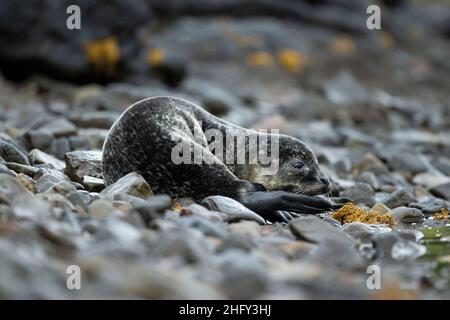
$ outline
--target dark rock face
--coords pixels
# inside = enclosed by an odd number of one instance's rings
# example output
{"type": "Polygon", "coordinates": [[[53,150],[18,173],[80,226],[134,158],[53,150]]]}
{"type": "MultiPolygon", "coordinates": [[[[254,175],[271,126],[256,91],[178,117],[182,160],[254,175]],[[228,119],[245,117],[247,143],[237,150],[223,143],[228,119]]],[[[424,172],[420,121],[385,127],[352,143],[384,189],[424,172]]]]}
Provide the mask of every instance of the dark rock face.
{"type": "Polygon", "coordinates": [[[0,5],[0,63],[8,76],[17,77],[29,75],[33,71],[47,71],[60,78],[79,79],[118,77],[123,74],[124,62],[130,60],[136,28],[152,19],[152,14],[144,0],[139,0],[130,2],[121,0],[103,1],[82,0],[72,1],[31,0],[25,5],[17,1],[5,0],[0,5]],[[66,20],[69,16],[66,12],[67,6],[76,4],[81,8],[81,30],[69,30],[66,26],[66,20]],[[8,64],[15,69],[8,71],[8,64]]]}

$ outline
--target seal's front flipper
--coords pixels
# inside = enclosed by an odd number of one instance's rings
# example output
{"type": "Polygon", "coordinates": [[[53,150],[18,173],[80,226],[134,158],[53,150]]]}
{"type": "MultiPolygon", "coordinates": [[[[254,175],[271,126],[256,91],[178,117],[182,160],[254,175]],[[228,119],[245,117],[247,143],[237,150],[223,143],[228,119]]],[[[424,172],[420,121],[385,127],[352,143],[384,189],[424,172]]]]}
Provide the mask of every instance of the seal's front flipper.
{"type": "Polygon", "coordinates": [[[296,217],[295,214],[316,214],[331,210],[333,209],[333,204],[325,199],[317,197],[295,194],[282,191],[263,192],[257,191],[243,194],[239,200],[243,205],[259,214],[264,218],[272,222],[287,222],[296,217]]]}

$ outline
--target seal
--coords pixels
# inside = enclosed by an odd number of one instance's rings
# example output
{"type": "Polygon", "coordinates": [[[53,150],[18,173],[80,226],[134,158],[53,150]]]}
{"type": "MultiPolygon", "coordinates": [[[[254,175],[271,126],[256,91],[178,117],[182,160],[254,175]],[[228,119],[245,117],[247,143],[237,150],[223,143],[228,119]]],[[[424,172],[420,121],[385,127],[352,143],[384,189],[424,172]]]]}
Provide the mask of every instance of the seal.
{"type": "MultiPolygon", "coordinates": [[[[145,178],[155,193],[164,193],[176,197],[190,197],[198,201],[212,195],[221,195],[235,199],[267,220],[286,222],[301,213],[314,214],[326,211],[334,207],[328,200],[314,196],[330,192],[330,182],[319,166],[317,159],[311,149],[304,142],[289,136],[275,133],[266,133],[240,127],[211,115],[199,106],[179,98],[162,96],[145,99],[128,107],[112,126],[105,140],[103,148],[103,179],[108,186],[132,171],[137,172],[145,178]],[[268,147],[277,146],[278,157],[272,161],[278,166],[276,172],[269,175],[260,174],[263,169],[268,169],[269,164],[260,162],[226,163],[216,154],[230,154],[229,143],[222,144],[224,149],[211,151],[208,144],[210,130],[223,135],[219,140],[233,134],[236,136],[255,137],[258,142],[266,141],[268,147]],[[187,149],[198,160],[190,163],[174,161],[174,156],[185,155],[187,149]],[[179,154],[180,149],[185,150],[179,154]]],[[[234,140],[233,156],[245,155],[247,158],[255,150],[251,138],[246,138],[240,148],[234,140]]]]}

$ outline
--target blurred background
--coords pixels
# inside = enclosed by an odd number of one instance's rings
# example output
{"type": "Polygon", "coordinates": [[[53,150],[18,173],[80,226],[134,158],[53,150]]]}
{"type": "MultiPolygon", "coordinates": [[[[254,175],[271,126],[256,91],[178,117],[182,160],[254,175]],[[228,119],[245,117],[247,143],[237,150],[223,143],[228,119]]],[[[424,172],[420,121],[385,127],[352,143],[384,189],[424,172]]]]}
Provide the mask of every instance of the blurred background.
{"type": "MultiPolygon", "coordinates": [[[[171,232],[181,225],[188,226],[188,218],[160,220],[158,228],[144,229],[132,215],[125,218],[110,213],[131,210],[129,197],[109,204],[95,193],[102,190],[100,150],[109,128],[125,108],[139,100],[160,94],[186,98],[218,116],[248,128],[277,128],[310,144],[335,184],[334,195],[360,200],[366,209],[381,201],[394,206],[408,206],[410,223],[405,229],[419,229],[425,215],[426,241],[419,245],[415,236],[403,238],[397,232],[371,239],[378,247],[372,251],[390,263],[391,288],[379,298],[449,297],[449,220],[434,219],[432,214],[450,206],[450,1],[362,0],[0,0],[0,172],[17,177],[12,181],[2,174],[0,183],[10,186],[19,181],[53,207],[52,219],[22,225],[20,212],[35,212],[36,204],[16,200],[17,189],[0,189],[0,202],[12,196],[11,207],[0,205],[0,217],[13,216],[11,224],[0,222],[1,297],[74,297],[63,285],[66,265],[76,260],[88,270],[89,288],[77,297],[218,298],[360,298],[374,293],[365,291],[365,269],[344,273],[361,259],[357,252],[325,244],[308,260],[312,245],[294,240],[288,229],[266,226],[264,237],[259,238],[259,226],[220,225],[219,231],[201,221],[190,224],[187,232],[171,232]],[[381,30],[367,29],[367,6],[374,4],[381,8],[381,30]],[[90,171],[71,172],[72,160],[66,153],[79,150],[92,150],[98,153],[74,153],[89,165],[90,171]],[[66,9],[76,3],[81,13],[80,29],[68,30],[66,9]],[[252,236],[252,241],[233,238],[234,230],[252,236]],[[214,233],[199,238],[193,229],[214,233]],[[97,217],[115,216],[103,223],[97,217]],[[83,180],[83,173],[98,179],[83,180]],[[21,156],[14,145],[19,147],[27,155],[21,156]],[[420,255],[429,260],[415,263],[420,255]],[[289,246],[276,247],[290,240],[289,246]],[[230,254],[229,248],[242,250],[230,254]]],[[[34,221],[34,213],[24,218],[34,221]]]]}

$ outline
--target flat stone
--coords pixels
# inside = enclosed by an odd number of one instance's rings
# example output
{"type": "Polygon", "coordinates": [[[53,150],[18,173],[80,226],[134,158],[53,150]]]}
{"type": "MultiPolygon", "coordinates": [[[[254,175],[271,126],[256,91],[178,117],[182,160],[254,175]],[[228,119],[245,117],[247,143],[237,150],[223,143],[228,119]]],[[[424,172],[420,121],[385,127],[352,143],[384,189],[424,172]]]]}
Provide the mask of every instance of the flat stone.
{"type": "Polygon", "coordinates": [[[424,219],[424,215],[420,210],[416,208],[408,207],[401,206],[401,207],[394,208],[392,211],[392,215],[394,219],[403,223],[417,223],[423,220],[424,219]]]}
{"type": "Polygon", "coordinates": [[[437,171],[433,172],[427,172],[418,174],[414,176],[413,181],[416,184],[423,186],[427,188],[432,189],[441,185],[447,184],[450,183],[450,177],[444,175],[437,171]]]}
{"type": "Polygon", "coordinates": [[[52,153],[56,158],[60,159],[64,159],[65,154],[71,151],[71,148],[70,143],[68,138],[62,137],[64,138],[59,138],[54,140],[51,147],[52,153]]]}
{"type": "Polygon", "coordinates": [[[17,163],[11,162],[5,162],[6,166],[17,173],[22,173],[32,177],[39,172],[39,168],[33,167],[34,166],[25,165],[17,163]]]}
{"type": "Polygon", "coordinates": [[[13,162],[21,164],[28,165],[30,164],[29,160],[25,152],[20,149],[16,144],[9,140],[0,137],[0,157],[1,157],[7,162],[13,162]]]}
{"type": "Polygon", "coordinates": [[[374,205],[375,203],[374,191],[371,187],[371,186],[365,183],[356,183],[355,185],[351,187],[346,189],[340,193],[340,196],[347,197],[351,199],[355,204],[362,204],[366,205],[370,207],[374,205]]]}
{"type": "Polygon", "coordinates": [[[100,194],[100,196],[105,197],[110,196],[116,193],[124,193],[132,195],[137,197],[146,198],[154,194],[153,193],[149,185],[143,177],[139,173],[133,172],[128,174],[121,178],[113,184],[105,188],[100,194]]]}
{"type": "Polygon", "coordinates": [[[332,226],[328,223],[321,220],[321,219],[314,216],[306,216],[294,220],[289,223],[289,228],[294,235],[300,240],[311,241],[309,242],[320,243],[328,240],[335,241],[339,241],[345,243],[349,246],[354,245],[354,239],[346,234],[340,229],[332,226]]]}
{"type": "Polygon", "coordinates": [[[366,171],[362,173],[355,179],[355,181],[369,184],[372,188],[374,190],[378,190],[379,186],[379,184],[376,176],[373,172],[369,171],[366,171]]]}
{"type": "Polygon", "coordinates": [[[265,220],[260,216],[251,210],[247,208],[237,201],[233,199],[227,197],[221,196],[211,196],[203,199],[202,203],[211,210],[217,211],[223,213],[223,217],[224,221],[230,222],[234,222],[242,220],[249,220],[257,222],[260,224],[266,224],[265,220]]]}
{"type": "Polygon", "coordinates": [[[371,211],[375,212],[381,215],[387,214],[391,214],[392,212],[389,207],[388,207],[382,203],[376,203],[371,209],[371,211]]]}
{"type": "Polygon", "coordinates": [[[382,201],[383,204],[392,209],[398,207],[402,206],[406,206],[413,202],[415,199],[411,194],[404,189],[401,189],[394,192],[387,197],[382,201]]]}
{"type": "Polygon", "coordinates": [[[185,217],[178,220],[177,223],[183,226],[193,228],[198,230],[202,232],[206,236],[210,236],[222,239],[226,237],[227,233],[223,223],[215,223],[209,220],[203,219],[197,217],[191,216],[193,217],[185,217]]]}
{"type": "Polygon", "coordinates": [[[430,192],[436,196],[450,201],[450,182],[433,187],[434,188],[430,189],[430,192]]]}
{"type": "Polygon", "coordinates": [[[49,131],[45,130],[29,130],[31,131],[27,131],[24,135],[25,139],[30,143],[31,148],[34,148],[42,150],[50,150],[50,148],[54,139],[54,137],[49,131]]]}
{"type": "Polygon", "coordinates": [[[410,204],[410,207],[418,208],[419,209],[425,214],[433,214],[436,212],[438,212],[443,208],[450,210],[450,202],[439,198],[428,198],[430,199],[426,199],[419,202],[415,202],[410,204]]]}
{"type": "Polygon", "coordinates": [[[70,192],[77,190],[76,186],[67,178],[58,175],[54,175],[49,173],[45,173],[39,177],[36,181],[35,186],[37,192],[41,193],[45,192],[52,191],[59,193],[64,194],[64,195],[70,192]]]}
{"type": "Polygon", "coordinates": [[[29,156],[30,160],[34,165],[39,164],[45,165],[46,166],[57,170],[64,171],[64,170],[66,166],[64,162],[52,156],[37,149],[33,149],[32,151],[31,149],[29,156]]]}
{"type": "Polygon", "coordinates": [[[73,151],[65,154],[66,173],[67,173],[69,177],[78,182],[83,182],[85,176],[88,176],[101,179],[102,177],[102,151],[73,151]]]}
{"type": "Polygon", "coordinates": [[[89,176],[84,176],[83,179],[82,184],[86,189],[87,190],[93,192],[99,192],[105,188],[105,185],[103,179],[101,179],[89,176]]]}
{"type": "Polygon", "coordinates": [[[96,128],[109,129],[117,118],[120,116],[120,113],[109,111],[96,111],[94,112],[84,112],[70,117],[70,120],[75,123],[78,127],[83,128],[96,128]]]}
{"type": "Polygon", "coordinates": [[[387,232],[392,231],[392,229],[388,227],[380,225],[375,225],[373,224],[371,225],[360,222],[350,222],[352,223],[348,223],[344,224],[343,229],[345,232],[356,238],[364,236],[368,234],[371,234],[387,232]]]}
{"type": "Polygon", "coordinates": [[[47,131],[51,133],[56,138],[69,136],[74,135],[76,134],[77,130],[77,128],[73,123],[62,117],[61,118],[57,118],[43,126],[40,127],[41,130],[47,131]]]}
{"type": "Polygon", "coordinates": [[[138,204],[134,206],[134,210],[140,215],[143,220],[145,224],[149,225],[153,220],[162,218],[165,211],[171,207],[172,201],[171,197],[167,195],[157,195],[148,198],[142,204],[138,204]]]}

